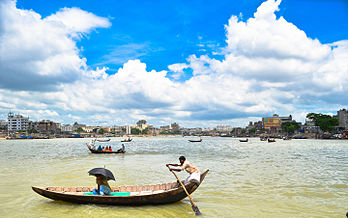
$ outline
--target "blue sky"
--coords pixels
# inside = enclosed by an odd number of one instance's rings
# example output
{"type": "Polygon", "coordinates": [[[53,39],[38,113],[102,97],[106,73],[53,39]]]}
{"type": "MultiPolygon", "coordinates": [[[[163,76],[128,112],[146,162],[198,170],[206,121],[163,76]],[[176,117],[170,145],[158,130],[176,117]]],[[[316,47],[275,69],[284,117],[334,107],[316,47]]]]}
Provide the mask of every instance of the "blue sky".
{"type": "Polygon", "coordinates": [[[138,119],[147,119],[151,124],[160,125],[176,121],[186,126],[245,125],[250,120],[255,121],[275,113],[282,115],[292,114],[296,119],[303,121],[307,112],[335,113],[339,109],[347,107],[347,80],[348,70],[344,60],[347,56],[348,22],[348,2],[343,0],[316,0],[250,1],[243,0],[229,1],[50,1],[5,0],[0,4],[2,27],[0,31],[2,39],[0,70],[1,77],[0,86],[0,119],[5,119],[9,110],[29,116],[33,119],[52,119],[63,123],[82,122],[92,125],[125,124],[134,123],[138,119]]]}

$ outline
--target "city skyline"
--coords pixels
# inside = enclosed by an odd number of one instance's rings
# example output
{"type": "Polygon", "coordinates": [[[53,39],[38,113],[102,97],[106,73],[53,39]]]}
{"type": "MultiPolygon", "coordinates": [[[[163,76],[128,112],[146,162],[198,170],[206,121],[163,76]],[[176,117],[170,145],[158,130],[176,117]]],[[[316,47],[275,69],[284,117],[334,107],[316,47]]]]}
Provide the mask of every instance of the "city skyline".
{"type": "Polygon", "coordinates": [[[42,1],[17,1],[5,0],[0,2],[0,38],[0,119],[5,120],[9,110],[39,120],[43,118],[63,123],[79,122],[89,125],[109,125],[117,123],[134,123],[138,120],[144,119],[156,126],[176,122],[186,126],[210,127],[220,125],[246,126],[249,121],[257,121],[266,116],[291,114],[296,121],[303,122],[308,112],[335,114],[337,110],[348,107],[348,62],[348,34],[347,13],[348,3],[344,1],[239,1],[204,2],[200,4],[177,1],[144,3],[140,1],[131,2],[81,1],[52,1],[47,4],[42,1]]]}

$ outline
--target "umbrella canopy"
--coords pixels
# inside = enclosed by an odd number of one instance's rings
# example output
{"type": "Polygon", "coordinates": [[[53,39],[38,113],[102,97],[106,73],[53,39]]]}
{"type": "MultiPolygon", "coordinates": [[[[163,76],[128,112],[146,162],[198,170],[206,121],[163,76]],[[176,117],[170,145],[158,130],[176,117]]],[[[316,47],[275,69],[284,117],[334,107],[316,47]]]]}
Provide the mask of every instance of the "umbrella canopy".
{"type": "Polygon", "coordinates": [[[93,168],[95,169],[91,169],[88,173],[90,174],[88,175],[95,175],[93,176],[102,175],[108,180],[115,180],[113,173],[109,170],[104,168],[93,168]]]}

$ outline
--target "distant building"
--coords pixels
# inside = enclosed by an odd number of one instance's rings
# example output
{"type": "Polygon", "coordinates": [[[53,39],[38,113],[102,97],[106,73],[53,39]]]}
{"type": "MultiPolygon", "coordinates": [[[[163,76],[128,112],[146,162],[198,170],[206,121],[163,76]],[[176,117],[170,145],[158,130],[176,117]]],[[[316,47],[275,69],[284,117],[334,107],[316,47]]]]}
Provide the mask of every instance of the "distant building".
{"type": "Polygon", "coordinates": [[[82,128],[86,133],[90,133],[94,132],[94,130],[98,127],[90,126],[85,126],[87,127],[82,127],[82,128]]]}
{"type": "Polygon", "coordinates": [[[8,131],[12,132],[19,131],[24,131],[28,130],[29,124],[29,117],[24,117],[21,115],[15,115],[11,112],[9,112],[8,115],[8,131]]]}
{"type": "Polygon", "coordinates": [[[126,130],[126,134],[129,135],[131,134],[131,126],[127,125],[125,127],[126,130]]]}
{"type": "Polygon", "coordinates": [[[0,130],[7,130],[7,127],[8,123],[4,120],[0,120],[0,130]]]}
{"type": "Polygon", "coordinates": [[[41,121],[29,122],[29,129],[33,129],[40,133],[47,134],[53,133],[57,133],[61,131],[62,130],[58,127],[61,127],[59,123],[56,123],[52,121],[48,120],[43,120],[41,121]]]}
{"type": "Polygon", "coordinates": [[[216,127],[216,131],[223,132],[231,132],[233,129],[233,127],[229,125],[220,125],[216,127]]]}
{"type": "Polygon", "coordinates": [[[168,125],[164,125],[166,126],[160,126],[160,131],[169,131],[170,130],[170,126],[168,125]]]}
{"type": "Polygon", "coordinates": [[[86,125],[84,124],[79,124],[76,122],[75,122],[72,127],[73,128],[73,132],[74,131],[79,128],[81,127],[82,129],[86,127],[86,125]]]}
{"type": "Polygon", "coordinates": [[[291,122],[292,120],[292,116],[290,115],[287,117],[279,117],[279,115],[278,114],[274,114],[273,117],[266,117],[262,118],[263,128],[269,130],[271,134],[272,133],[277,133],[281,132],[281,124],[284,122],[291,122]]]}
{"type": "Polygon", "coordinates": [[[348,111],[346,109],[342,109],[337,112],[337,117],[339,121],[339,128],[341,129],[348,130],[348,111]]]}
{"type": "Polygon", "coordinates": [[[305,133],[319,133],[320,131],[320,130],[319,126],[317,126],[315,125],[315,121],[311,120],[306,120],[304,125],[301,126],[302,131],[305,133]]]}
{"type": "Polygon", "coordinates": [[[136,124],[138,129],[144,130],[145,129],[148,127],[147,122],[146,120],[139,120],[136,124]]]}
{"type": "Polygon", "coordinates": [[[178,125],[175,121],[174,123],[171,124],[171,131],[179,131],[180,129],[179,123],[178,125]]]}
{"type": "Polygon", "coordinates": [[[73,127],[69,124],[65,125],[63,125],[61,126],[61,130],[62,132],[66,132],[71,133],[73,131],[73,127]]]}
{"type": "Polygon", "coordinates": [[[184,128],[182,129],[184,134],[185,135],[200,134],[202,133],[202,128],[198,127],[194,128],[184,128]]]}

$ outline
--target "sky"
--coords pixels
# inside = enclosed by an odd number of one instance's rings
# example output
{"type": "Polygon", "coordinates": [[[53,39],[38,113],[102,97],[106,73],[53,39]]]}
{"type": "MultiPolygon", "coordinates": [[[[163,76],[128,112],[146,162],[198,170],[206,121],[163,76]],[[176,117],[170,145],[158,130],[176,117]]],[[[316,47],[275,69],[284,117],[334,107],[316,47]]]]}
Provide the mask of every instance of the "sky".
{"type": "Polygon", "coordinates": [[[165,125],[176,122],[185,127],[213,127],[220,125],[245,126],[250,121],[258,121],[275,113],[284,116],[292,115],[295,120],[304,122],[307,113],[313,112],[317,113],[334,114],[340,109],[348,107],[348,0],[286,0],[184,1],[152,1],[68,0],[52,1],[30,0],[0,0],[0,119],[6,120],[8,111],[27,116],[32,120],[52,120],[63,124],[82,123],[89,125],[120,125],[133,124],[142,118],[156,126],[165,125]]]}

